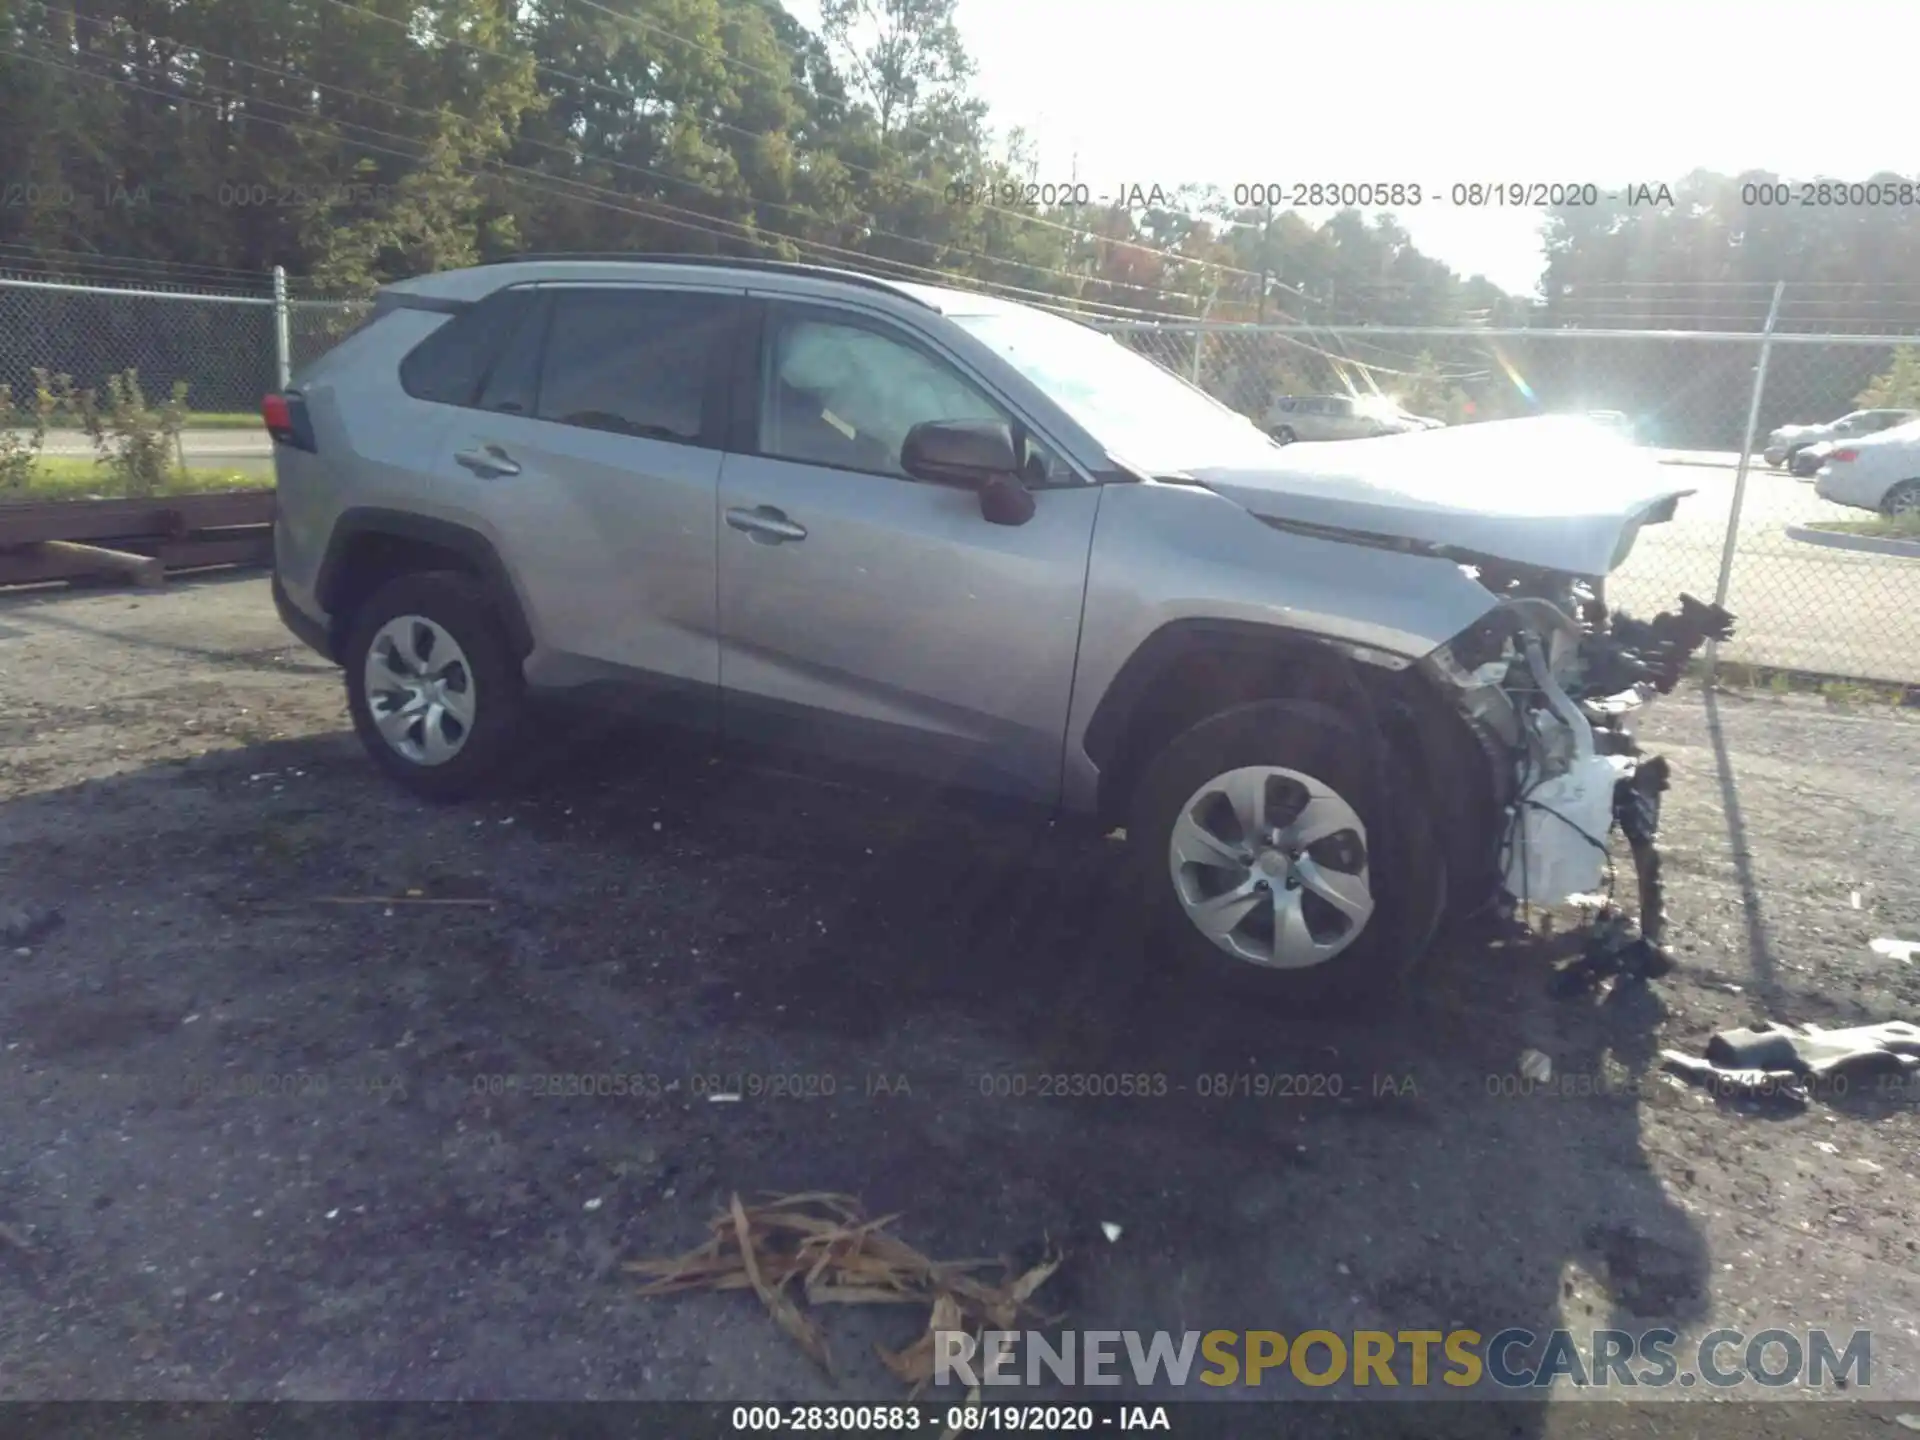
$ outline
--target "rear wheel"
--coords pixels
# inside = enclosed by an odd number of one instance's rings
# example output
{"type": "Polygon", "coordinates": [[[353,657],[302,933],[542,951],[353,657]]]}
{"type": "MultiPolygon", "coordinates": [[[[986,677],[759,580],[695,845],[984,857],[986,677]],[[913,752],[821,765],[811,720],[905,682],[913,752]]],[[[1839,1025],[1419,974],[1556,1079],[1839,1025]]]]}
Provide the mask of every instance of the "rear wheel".
{"type": "Polygon", "coordinates": [[[370,756],[383,771],[417,794],[436,800],[462,799],[492,787],[516,754],[525,729],[526,703],[523,681],[501,626],[480,582],[457,572],[430,572],[401,576],[378,589],[354,618],[342,659],[353,726],[370,756]]]}
{"type": "Polygon", "coordinates": [[[1290,426],[1282,425],[1273,428],[1270,432],[1271,438],[1279,444],[1284,445],[1293,443],[1298,438],[1290,426]]]}
{"type": "Polygon", "coordinates": [[[1891,489],[1882,500],[1883,513],[1893,517],[1920,515],[1920,479],[1903,481],[1891,489]]]}
{"type": "Polygon", "coordinates": [[[1432,938],[1444,906],[1445,869],[1426,809],[1399,763],[1355,742],[1353,719],[1320,704],[1264,700],[1215,715],[1173,740],[1149,766],[1136,793],[1127,831],[1155,932],[1180,961],[1232,986],[1310,1008],[1377,1009],[1391,1000],[1432,938]]]}

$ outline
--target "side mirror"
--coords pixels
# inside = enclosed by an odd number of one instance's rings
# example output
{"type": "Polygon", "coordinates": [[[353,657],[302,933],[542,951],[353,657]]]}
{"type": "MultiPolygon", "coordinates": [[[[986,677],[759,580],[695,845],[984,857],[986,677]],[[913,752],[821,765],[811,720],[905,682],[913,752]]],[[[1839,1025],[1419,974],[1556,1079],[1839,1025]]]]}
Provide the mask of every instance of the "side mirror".
{"type": "Polygon", "coordinates": [[[1020,481],[1021,463],[1012,427],[1001,421],[932,421],[915,425],[908,433],[901,452],[902,469],[915,479],[970,488],[978,493],[983,518],[1000,525],[1022,525],[1032,518],[1036,508],[1033,496],[1020,481]]]}

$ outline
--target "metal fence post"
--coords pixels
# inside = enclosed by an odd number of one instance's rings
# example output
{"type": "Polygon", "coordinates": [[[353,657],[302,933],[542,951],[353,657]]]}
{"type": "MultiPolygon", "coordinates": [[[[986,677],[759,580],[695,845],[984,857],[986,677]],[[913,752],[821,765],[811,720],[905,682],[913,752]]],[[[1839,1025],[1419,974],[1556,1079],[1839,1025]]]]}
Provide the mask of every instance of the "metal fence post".
{"type": "MultiPolygon", "coordinates": [[[[1724,606],[1728,595],[1734,552],[1737,544],[1748,476],[1775,328],[1786,282],[1777,280],[1763,329],[1733,493],[1714,599],[1715,605],[1724,606]]],[[[1711,683],[1716,672],[1718,641],[1709,641],[1706,653],[1706,680],[1711,683]]]]}
{"type": "Polygon", "coordinates": [[[1190,381],[1197,388],[1202,386],[1203,360],[1206,336],[1205,326],[1218,297],[1219,282],[1217,276],[1212,283],[1202,309],[1199,324],[1194,327],[1190,381]]]}
{"type": "Polygon", "coordinates": [[[291,352],[286,273],[283,266],[275,265],[272,271],[275,358],[276,362],[276,389],[285,390],[291,384],[291,352]]]}

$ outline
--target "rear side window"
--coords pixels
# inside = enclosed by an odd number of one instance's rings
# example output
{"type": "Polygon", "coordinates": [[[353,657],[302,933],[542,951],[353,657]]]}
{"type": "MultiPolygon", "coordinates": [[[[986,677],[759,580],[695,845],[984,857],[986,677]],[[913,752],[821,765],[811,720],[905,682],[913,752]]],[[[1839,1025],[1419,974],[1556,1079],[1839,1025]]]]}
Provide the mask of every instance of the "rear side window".
{"type": "Polygon", "coordinates": [[[476,402],[480,409],[508,414],[531,415],[535,412],[544,336],[551,310],[547,295],[535,294],[530,303],[521,308],[517,322],[490,368],[476,402]]]}
{"type": "Polygon", "coordinates": [[[692,292],[633,289],[591,289],[556,292],[539,389],[539,415],[542,419],[621,434],[690,444],[719,433],[719,425],[706,425],[707,397],[715,392],[716,362],[723,358],[735,306],[724,296],[692,292]]]}
{"type": "Polygon", "coordinates": [[[403,389],[415,398],[446,404],[468,406],[474,404],[492,365],[535,297],[529,289],[500,290],[454,316],[414,348],[401,363],[399,372],[403,389]]]}

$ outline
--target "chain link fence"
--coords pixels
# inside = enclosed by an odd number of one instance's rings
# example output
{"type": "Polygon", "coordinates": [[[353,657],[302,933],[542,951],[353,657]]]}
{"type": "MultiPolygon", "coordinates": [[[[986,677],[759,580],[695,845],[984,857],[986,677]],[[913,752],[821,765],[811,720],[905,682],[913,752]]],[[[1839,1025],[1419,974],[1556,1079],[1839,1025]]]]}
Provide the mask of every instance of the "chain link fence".
{"type": "MultiPolygon", "coordinates": [[[[1454,424],[1554,412],[1618,411],[1641,444],[1695,490],[1669,524],[1649,528],[1609,588],[1612,599],[1644,614],[1668,606],[1680,591],[1723,600],[1741,618],[1737,636],[1721,657],[1760,665],[1908,684],[1920,683],[1920,559],[1810,543],[1823,524],[1872,520],[1871,512],[1820,499],[1812,482],[1762,459],[1766,437],[1778,425],[1829,421],[1844,413],[1899,361],[1920,376],[1920,335],[1808,333],[1825,315],[1812,310],[1792,332],[1595,328],[1508,329],[1102,322],[1118,339],[1272,430],[1289,424],[1308,436],[1338,433],[1334,419],[1312,408],[1327,401],[1356,402],[1359,410],[1394,407],[1454,424]],[[1755,413],[1753,456],[1742,466],[1750,410],[1755,413]]],[[[263,277],[259,292],[97,285],[0,274],[0,378],[19,400],[31,395],[36,366],[88,387],[133,367],[152,398],[183,380],[194,413],[254,412],[262,394],[333,346],[368,314],[369,300],[296,293],[282,277],[263,277]]],[[[246,440],[222,441],[222,457],[246,440]]],[[[258,435],[259,465],[270,452],[258,435]]],[[[1597,328],[1620,314],[1596,315],[1597,328]]]]}
{"type": "Polygon", "coordinates": [[[1821,525],[1873,522],[1875,512],[1820,499],[1813,478],[1764,461],[1766,439],[1776,426],[1831,421],[1852,410],[1878,378],[1920,362],[1920,336],[1597,330],[1195,325],[1130,322],[1102,324],[1123,343],[1186,378],[1285,440],[1367,434],[1373,416],[1404,411],[1454,424],[1551,413],[1614,412],[1679,484],[1694,488],[1670,523],[1645,529],[1625,567],[1609,582],[1609,598],[1643,615],[1669,606],[1682,590],[1705,599],[1720,595],[1740,619],[1736,637],[1720,658],[1762,666],[1907,684],[1920,682],[1920,558],[1836,548],[1821,525]],[[1758,389],[1752,454],[1742,475],[1742,453],[1758,389]]]}
{"type": "Polygon", "coordinates": [[[176,382],[186,383],[188,410],[203,414],[256,413],[262,394],[277,383],[283,354],[293,369],[322,353],[358,323],[371,302],[275,293],[272,276],[263,276],[259,293],[155,284],[111,287],[0,273],[0,383],[9,386],[17,404],[28,405],[35,390],[35,370],[70,377],[76,387],[100,389],[108,377],[134,369],[148,398],[157,401],[169,395],[176,382]]]}

